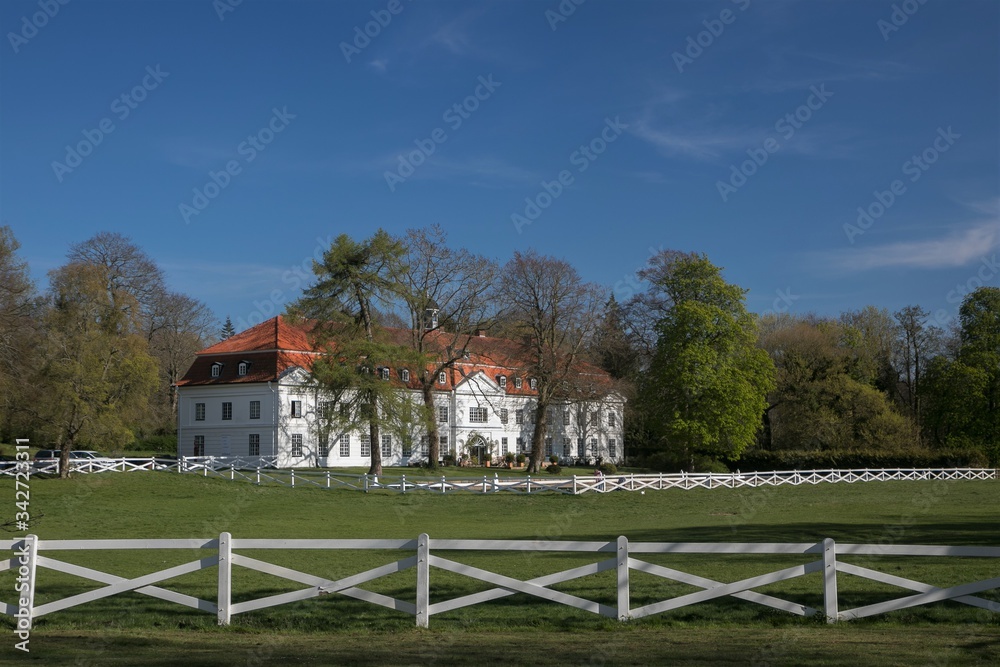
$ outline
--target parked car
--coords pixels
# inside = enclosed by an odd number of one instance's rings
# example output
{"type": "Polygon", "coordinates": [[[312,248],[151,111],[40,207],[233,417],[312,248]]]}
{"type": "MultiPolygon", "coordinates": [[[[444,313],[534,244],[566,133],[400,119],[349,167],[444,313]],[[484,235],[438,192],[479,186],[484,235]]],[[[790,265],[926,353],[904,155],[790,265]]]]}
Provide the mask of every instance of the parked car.
{"type": "MultiPolygon", "coordinates": [[[[105,458],[98,452],[90,450],[73,450],[69,452],[69,459],[94,459],[105,458]]],[[[40,450],[35,454],[34,461],[47,460],[58,460],[61,454],[60,450],[40,450]]]]}

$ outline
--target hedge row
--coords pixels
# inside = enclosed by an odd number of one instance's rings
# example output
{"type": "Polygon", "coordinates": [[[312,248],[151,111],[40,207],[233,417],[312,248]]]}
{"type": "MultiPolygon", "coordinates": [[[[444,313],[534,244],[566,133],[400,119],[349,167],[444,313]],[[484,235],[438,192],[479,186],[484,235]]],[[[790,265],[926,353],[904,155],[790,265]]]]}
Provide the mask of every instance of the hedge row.
{"type": "Polygon", "coordinates": [[[731,470],[752,471],[810,470],[818,469],[943,468],[968,467],[988,467],[988,462],[984,453],[972,450],[929,450],[889,451],[867,450],[832,451],[758,451],[746,452],[738,461],[726,462],[731,470]]]}

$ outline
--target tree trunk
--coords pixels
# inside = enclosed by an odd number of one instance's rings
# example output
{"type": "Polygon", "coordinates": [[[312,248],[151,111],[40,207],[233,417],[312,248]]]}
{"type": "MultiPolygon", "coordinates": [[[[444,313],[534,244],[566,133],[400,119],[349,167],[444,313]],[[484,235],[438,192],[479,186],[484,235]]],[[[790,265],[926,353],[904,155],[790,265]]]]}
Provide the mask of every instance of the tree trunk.
{"type": "Polygon", "coordinates": [[[69,454],[73,443],[71,438],[64,441],[60,438],[59,448],[60,452],[59,465],[59,477],[62,479],[67,479],[70,477],[69,454]]]}
{"type": "Polygon", "coordinates": [[[432,384],[427,384],[434,377],[424,381],[422,389],[423,402],[430,416],[430,422],[427,429],[428,445],[428,463],[427,467],[432,470],[437,470],[440,457],[440,442],[437,418],[433,395],[432,384]]]}
{"type": "Polygon", "coordinates": [[[370,459],[371,461],[368,474],[373,475],[382,475],[381,444],[379,426],[377,419],[373,417],[369,421],[369,433],[371,445],[370,459]]]}
{"type": "Polygon", "coordinates": [[[536,473],[540,471],[544,455],[544,440],[547,423],[547,402],[539,401],[536,407],[534,430],[532,436],[532,442],[528,472],[531,473],[536,473]]]}

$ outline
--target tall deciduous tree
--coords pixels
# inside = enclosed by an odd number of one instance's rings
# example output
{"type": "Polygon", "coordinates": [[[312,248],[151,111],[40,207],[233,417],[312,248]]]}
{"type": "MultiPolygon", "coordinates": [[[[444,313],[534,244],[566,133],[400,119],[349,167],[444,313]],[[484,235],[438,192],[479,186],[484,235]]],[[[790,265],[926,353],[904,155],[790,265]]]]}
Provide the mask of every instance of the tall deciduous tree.
{"type": "Polygon", "coordinates": [[[16,255],[20,246],[9,226],[0,226],[0,411],[0,426],[7,427],[11,425],[17,404],[27,380],[26,375],[30,368],[31,359],[37,350],[34,285],[29,275],[27,264],[16,255]]]}
{"type": "Polygon", "coordinates": [[[381,474],[380,421],[391,411],[391,402],[397,394],[389,383],[376,381],[374,372],[378,363],[394,361],[407,353],[379,335],[376,325],[378,305],[391,304],[394,294],[393,269],[404,252],[402,245],[383,230],[379,230],[370,238],[358,243],[346,235],[338,236],[319,262],[314,262],[313,271],[318,279],[288,311],[294,316],[314,320],[312,334],[318,347],[328,352],[326,359],[320,362],[315,379],[348,404],[349,412],[362,418],[368,425],[371,455],[370,474],[381,474]]]}
{"type": "Polygon", "coordinates": [[[532,434],[530,472],[538,472],[544,455],[544,439],[550,407],[560,400],[589,396],[588,381],[578,373],[578,364],[592,338],[601,318],[600,308],[605,296],[602,289],[594,284],[584,282],[574,267],[563,260],[530,251],[526,253],[516,252],[501,272],[501,297],[505,307],[505,315],[512,321],[512,332],[519,333],[522,347],[521,356],[528,363],[525,369],[536,382],[535,424],[532,434]]]}
{"type": "Polygon", "coordinates": [[[642,400],[649,403],[653,428],[667,447],[682,449],[689,458],[697,453],[735,458],[754,441],[767,406],[766,395],[774,387],[774,368],[767,354],[756,346],[756,323],[744,307],[744,290],[723,280],[719,271],[704,255],[687,255],[668,251],[651,259],[651,295],[657,295],[656,304],[661,315],[656,326],[657,339],[651,364],[642,387],[642,400]]]}
{"type": "Polygon", "coordinates": [[[146,411],[149,397],[156,385],[157,363],[149,353],[146,341],[130,324],[139,306],[129,295],[106,289],[109,283],[108,268],[101,265],[75,262],[50,273],[50,307],[44,319],[41,359],[32,387],[39,395],[33,403],[36,418],[61,451],[60,476],[67,477],[69,451],[82,442],[103,448],[125,445],[134,439],[133,426],[146,411]]]}
{"type": "MultiPolygon", "coordinates": [[[[429,228],[410,230],[399,242],[406,249],[393,265],[394,290],[409,318],[409,343],[426,414],[434,414],[434,388],[440,373],[450,371],[466,354],[477,330],[488,328],[494,319],[496,303],[494,285],[499,270],[493,260],[448,246],[446,236],[439,226],[429,228]]],[[[441,454],[437,419],[429,419],[427,423],[428,465],[436,469],[441,454]]]]}
{"type": "Polygon", "coordinates": [[[936,353],[941,334],[940,330],[935,327],[927,325],[928,312],[920,306],[908,306],[893,314],[900,330],[895,349],[896,365],[899,370],[900,379],[898,395],[902,404],[906,406],[909,415],[918,424],[922,422],[922,391],[921,382],[928,362],[936,353]]]}

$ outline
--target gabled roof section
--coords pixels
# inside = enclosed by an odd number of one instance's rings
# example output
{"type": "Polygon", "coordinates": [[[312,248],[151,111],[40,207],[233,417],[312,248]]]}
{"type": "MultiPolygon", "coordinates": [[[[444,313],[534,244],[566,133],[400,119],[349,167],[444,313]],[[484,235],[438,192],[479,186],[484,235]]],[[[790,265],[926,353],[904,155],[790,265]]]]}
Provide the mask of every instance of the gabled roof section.
{"type": "Polygon", "coordinates": [[[298,367],[310,370],[317,355],[311,348],[308,336],[310,325],[292,325],[281,316],[277,316],[207,348],[198,353],[194,362],[183,378],[177,382],[178,386],[265,382],[277,380],[290,369],[298,367]],[[238,373],[239,362],[249,362],[248,372],[241,377],[238,373]],[[218,376],[212,376],[212,367],[216,364],[223,364],[218,376]]]}
{"type": "Polygon", "coordinates": [[[255,351],[276,350],[298,352],[313,352],[307,335],[311,327],[305,324],[291,325],[283,316],[279,315],[207,348],[197,354],[201,355],[224,354],[255,351]]]}

